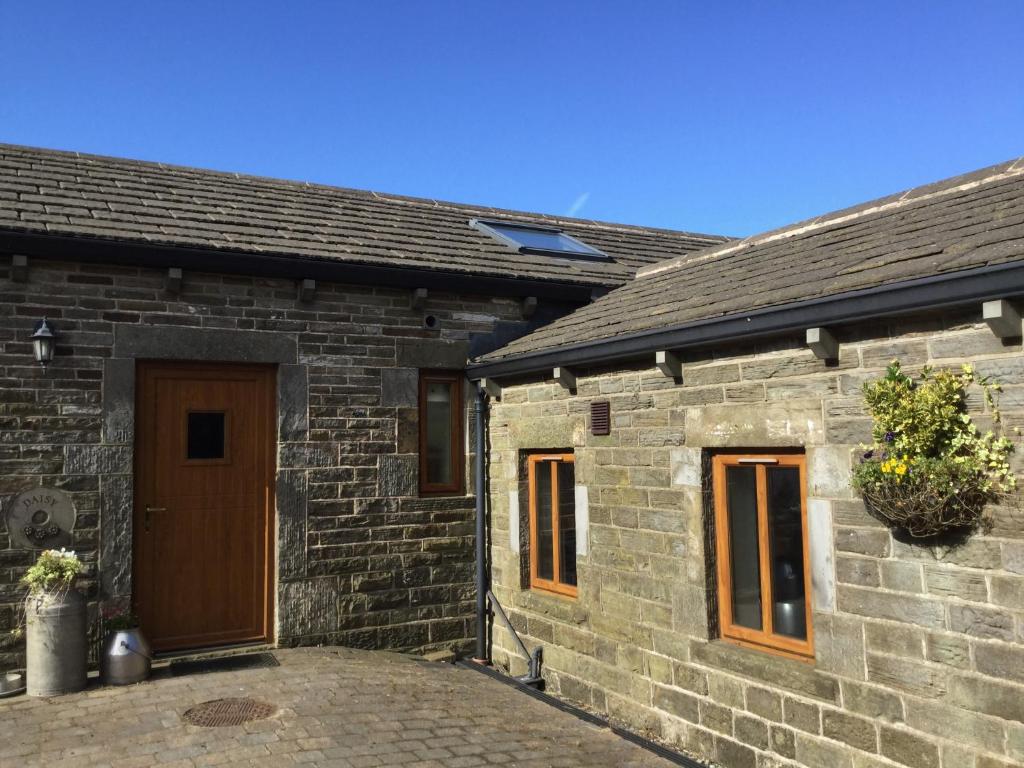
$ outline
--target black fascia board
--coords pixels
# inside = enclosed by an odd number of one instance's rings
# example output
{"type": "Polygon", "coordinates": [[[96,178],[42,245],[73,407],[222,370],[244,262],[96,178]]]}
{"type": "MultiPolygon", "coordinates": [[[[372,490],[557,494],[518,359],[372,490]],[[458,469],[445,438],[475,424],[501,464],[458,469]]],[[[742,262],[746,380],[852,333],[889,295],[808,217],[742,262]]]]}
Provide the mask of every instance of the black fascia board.
{"type": "Polygon", "coordinates": [[[835,326],[971,304],[996,299],[1024,296],[1024,262],[1014,262],[917,279],[804,301],[605,339],[562,346],[494,361],[468,365],[466,374],[472,379],[522,376],[558,367],[584,366],[626,362],[643,358],[659,350],[682,350],[782,335],[812,327],[835,326]]]}
{"type": "Polygon", "coordinates": [[[0,233],[0,252],[14,253],[51,260],[74,260],[129,266],[160,268],[174,267],[201,272],[296,279],[307,278],[339,283],[411,288],[428,288],[449,292],[512,297],[532,296],[569,302],[589,303],[594,288],[607,287],[601,284],[585,284],[512,277],[507,278],[469,273],[408,267],[392,267],[345,261],[217,249],[208,249],[92,238],[7,231],[0,233]]]}

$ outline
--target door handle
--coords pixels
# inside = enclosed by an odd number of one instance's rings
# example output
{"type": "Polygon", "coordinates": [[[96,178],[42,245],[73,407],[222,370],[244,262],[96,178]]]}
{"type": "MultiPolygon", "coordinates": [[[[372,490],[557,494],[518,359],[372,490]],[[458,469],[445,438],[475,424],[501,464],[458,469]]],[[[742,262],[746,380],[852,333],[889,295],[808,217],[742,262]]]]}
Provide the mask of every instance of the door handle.
{"type": "Polygon", "coordinates": [[[168,510],[163,507],[152,507],[147,505],[145,508],[144,521],[144,527],[145,531],[150,531],[150,514],[153,512],[165,512],[168,510]]]}

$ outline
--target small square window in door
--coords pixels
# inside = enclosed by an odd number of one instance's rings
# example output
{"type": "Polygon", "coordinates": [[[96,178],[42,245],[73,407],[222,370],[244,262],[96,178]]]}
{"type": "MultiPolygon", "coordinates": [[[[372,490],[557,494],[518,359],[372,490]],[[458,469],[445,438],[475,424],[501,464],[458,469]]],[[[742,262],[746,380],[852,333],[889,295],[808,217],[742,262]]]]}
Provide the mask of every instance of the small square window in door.
{"type": "Polygon", "coordinates": [[[186,459],[191,460],[211,460],[224,459],[226,454],[226,414],[222,411],[203,411],[201,412],[188,412],[187,417],[187,452],[186,459]]]}

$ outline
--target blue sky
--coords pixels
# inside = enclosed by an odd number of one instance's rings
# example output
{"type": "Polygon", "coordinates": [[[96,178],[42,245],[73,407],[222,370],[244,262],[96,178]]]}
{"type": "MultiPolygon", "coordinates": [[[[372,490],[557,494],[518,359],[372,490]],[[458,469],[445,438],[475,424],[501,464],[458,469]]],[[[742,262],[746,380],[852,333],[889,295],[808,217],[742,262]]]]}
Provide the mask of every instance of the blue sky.
{"type": "Polygon", "coordinates": [[[1024,154],[1024,1],[864,2],[514,1],[214,2],[0,0],[0,141],[140,158],[481,204],[732,235],[748,234],[1024,154]]]}

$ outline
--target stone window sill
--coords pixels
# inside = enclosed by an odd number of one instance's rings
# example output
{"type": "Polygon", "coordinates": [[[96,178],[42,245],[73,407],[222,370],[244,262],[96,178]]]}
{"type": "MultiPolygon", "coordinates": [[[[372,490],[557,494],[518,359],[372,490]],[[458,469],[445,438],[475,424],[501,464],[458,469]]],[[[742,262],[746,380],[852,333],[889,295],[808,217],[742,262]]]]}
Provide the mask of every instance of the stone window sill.
{"type": "Polygon", "coordinates": [[[584,609],[576,598],[536,589],[524,589],[516,595],[516,608],[543,615],[547,615],[561,620],[579,624],[587,620],[590,613],[584,609]]]}
{"type": "Polygon", "coordinates": [[[692,641],[690,652],[692,662],[749,678],[772,688],[782,688],[801,695],[833,703],[838,703],[839,687],[834,678],[816,669],[806,661],[782,657],[766,652],[743,647],[721,640],[715,640],[708,642],[692,641]]]}

